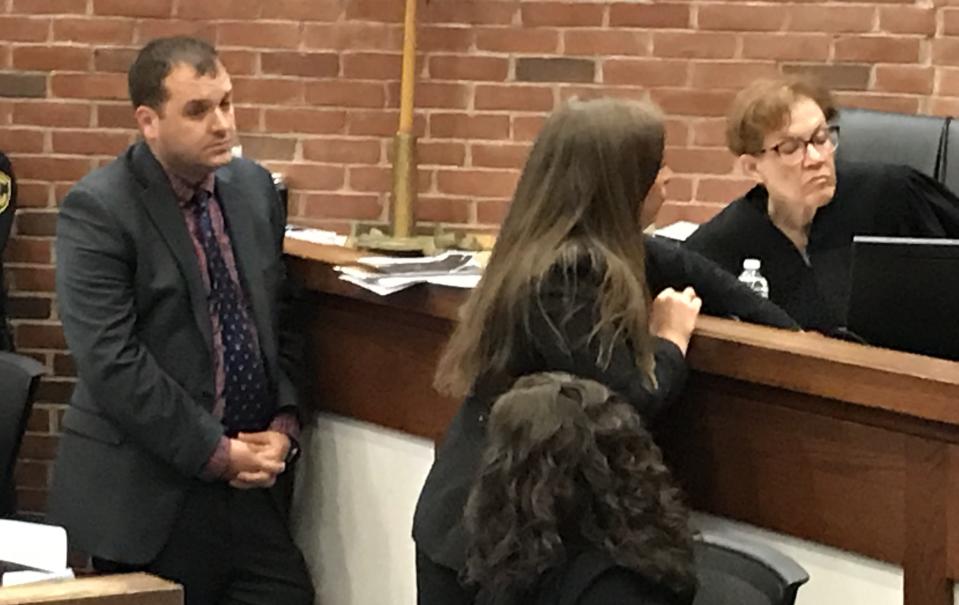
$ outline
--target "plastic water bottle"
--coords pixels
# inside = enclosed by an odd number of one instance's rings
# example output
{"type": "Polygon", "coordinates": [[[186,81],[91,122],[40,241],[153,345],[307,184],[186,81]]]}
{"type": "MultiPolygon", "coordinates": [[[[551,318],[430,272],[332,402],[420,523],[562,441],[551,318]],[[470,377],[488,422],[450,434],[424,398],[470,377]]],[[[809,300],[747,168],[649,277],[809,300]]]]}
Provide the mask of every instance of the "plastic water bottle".
{"type": "Polygon", "coordinates": [[[759,259],[752,258],[748,258],[743,260],[743,272],[739,275],[738,279],[757,294],[762,297],[768,299],[769,295],[769,288],[768,281],[760,272],[761,263],[759,259]]]}

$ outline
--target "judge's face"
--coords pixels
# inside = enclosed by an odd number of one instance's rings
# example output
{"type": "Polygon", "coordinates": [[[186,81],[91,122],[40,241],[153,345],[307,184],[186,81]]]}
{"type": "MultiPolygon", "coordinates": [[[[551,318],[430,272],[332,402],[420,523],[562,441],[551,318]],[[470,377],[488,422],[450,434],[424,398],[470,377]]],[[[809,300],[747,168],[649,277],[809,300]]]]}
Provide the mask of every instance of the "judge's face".
{"type": "Polygon", "coordinates": [[[787,123],[781,129],[765,134],[763,149],[759,154],[742,156],[744,170],[763,184],[768,191],[771,204],[784,205],[797,212],[811,214],[832,200],[836,189],[835,149],[823,111],[816,102],[808,98],[802,98],[792,105],[787,123]]]}
{"type": "Polygon", "coordinates": [[[157,157],[167,168],[184,177],[200,178],[231,160],[236,136],[231,79],[222,64],[218,64],[216,74],[199,75],[191,65],[177,64],[163,81],[168,98],[158,111],[144,105],[137,108],[136,117],[146,140],[157,157]]]}

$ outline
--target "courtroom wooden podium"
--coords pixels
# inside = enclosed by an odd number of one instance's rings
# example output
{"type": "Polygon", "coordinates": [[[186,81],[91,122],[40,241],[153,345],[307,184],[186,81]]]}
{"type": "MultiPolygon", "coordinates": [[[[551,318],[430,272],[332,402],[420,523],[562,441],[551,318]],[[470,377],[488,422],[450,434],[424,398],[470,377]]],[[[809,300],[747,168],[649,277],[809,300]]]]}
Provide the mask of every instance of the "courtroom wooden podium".
{"type": "MultiPolygon", "coordinates": [[[[959,363],[858,345],[808,333],[797,333],[701,316],[687,356],[692,374],[684,399],[665,414],[655,431],[694,508],[903,566],[905,605],[951,605],[953,580],[959,577],[959,363]]],[[[435,364],[467,292],[424,285],[383,298],[341,281],[324,261],[324,251],[300,245],[289,259],[291,274],[306,287],[314,400],[324,410],[439,441],[460,402],[438,395],[431,386],[435,364]]]]}

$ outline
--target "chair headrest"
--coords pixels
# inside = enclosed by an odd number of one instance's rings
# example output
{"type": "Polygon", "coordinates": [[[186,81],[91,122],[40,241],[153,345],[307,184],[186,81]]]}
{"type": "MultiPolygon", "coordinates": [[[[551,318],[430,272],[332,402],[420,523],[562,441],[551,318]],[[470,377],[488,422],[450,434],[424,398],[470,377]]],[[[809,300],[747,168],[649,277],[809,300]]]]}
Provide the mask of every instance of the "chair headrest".
{"type": "Polygon", "coordinates": [[[908,165],[938,180],[946,138],[948,118],[923,115],[914,115],[850,108],[840,110],[838,120],[840,131],[838,157],[844,160],[908,165]]]}

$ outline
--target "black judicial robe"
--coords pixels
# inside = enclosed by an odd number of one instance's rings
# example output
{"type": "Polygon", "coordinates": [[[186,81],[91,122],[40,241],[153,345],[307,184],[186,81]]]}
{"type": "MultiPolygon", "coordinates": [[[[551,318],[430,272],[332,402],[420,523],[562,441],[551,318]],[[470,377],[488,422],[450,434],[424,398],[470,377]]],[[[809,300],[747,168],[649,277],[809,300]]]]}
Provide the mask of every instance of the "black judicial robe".
{"type": "Polygon", "coordinates": [[[855,235],[959,238],[959,198],[935,180],[907,166],[867,163],[837,162],[837,188],[833,200],[817,212],[812,223],[806,250],[808,262],[790,240],[772,222],[767,213],[768,193],[762,185],[757,186],[700,227],[685,243],[687,247],[713,260],[731,274],[739,275],[745,258],[759,258],[762,264],[761,272],[769,282],[770,299],[788,313],[804,328],[830,333],[845,326],[850,287],[852,240],[855,235]]]}

